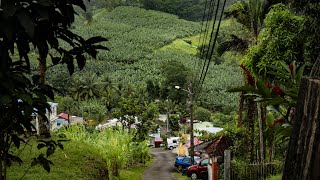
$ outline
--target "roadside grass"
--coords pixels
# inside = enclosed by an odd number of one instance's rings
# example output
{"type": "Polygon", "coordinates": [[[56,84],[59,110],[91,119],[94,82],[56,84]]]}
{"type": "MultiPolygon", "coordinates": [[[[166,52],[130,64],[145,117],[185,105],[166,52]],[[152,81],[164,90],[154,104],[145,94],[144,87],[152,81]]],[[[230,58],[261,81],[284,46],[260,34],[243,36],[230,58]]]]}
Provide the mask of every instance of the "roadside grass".
{"type": "Polygon", "coordinates": [[[179,180],[190,180],[190,178],[185,175],[180,174],[182,173],[177,172],[174,172],[170,174],[172,175],[179,180]]]}
{"type": "Polygon", "coordinates": [[[41,153],[45,153],[45,149],[38,150],[36,140],[31,140],[19,156],[23,160],[23,164],[19,165],[15,164],[8,168],[8,180],[21,179],[29,180],[48,179],[100,179],[100,170],[106,170],[107,166],[104,160],[91,148],[88,144],[69,141],[63,143],[64,149],[65,150],[57,149],[55,153],[48,158],[55,164],[51,168],[50,174],[48,173],[39,165],[31,167],[31,162],[32,158],[37,157],[41,153]]]}
{"type": "Polygon", "coordinates": [[[139,164],[135,166],[131,167],[127,169],[124,169],[120,171],[120,177],[113,177],[114,180],[140,180],[143,173],[146,168],[152,165],[153,161],[152,159],[145,164],[139,164]]]}
{"type": "MultiPolygon", "coordinates": [[[[12,166],[8,168],[8,180],[13,180],[20,179],[29,180],[52,179],[102,179],[107,178],[102,176],[101,177],[101,173],[107,171],[107,165],[105,161],[94,148],[91,147],[90,144],[79,142],[71,141],[63,142],[64,150],[57,149],[55,153],[48,158],[55,164],[51,166],[50,174],[46,171],[39,165],[31,167],[31,162],[32,158],[37,157],[41,153],[45,154],[45,149],[37,150],[37,143],[36,139],[31,139],[27,146],[22,145],[21,149],[25,148],[24,149],[19,156],[23,160],[23,164],[20,165],[13,162],[12,166]]],[[[120,170],[120,177],[112,177],[112,179],[119,180],[140,180],[142,175],[143,171],[153,163],[153,159],[144,164],[137,164],[129,168],[120,170]]],[[[15,153],[18,153],[22,150],[16,150],[15,153]]]]}
{"type": "Polygon", "coordinates": [[[281,180],[282,178],[282,174],[277,174],[279,175],[272,176],[266,179],[269,180],[281,180]]]}

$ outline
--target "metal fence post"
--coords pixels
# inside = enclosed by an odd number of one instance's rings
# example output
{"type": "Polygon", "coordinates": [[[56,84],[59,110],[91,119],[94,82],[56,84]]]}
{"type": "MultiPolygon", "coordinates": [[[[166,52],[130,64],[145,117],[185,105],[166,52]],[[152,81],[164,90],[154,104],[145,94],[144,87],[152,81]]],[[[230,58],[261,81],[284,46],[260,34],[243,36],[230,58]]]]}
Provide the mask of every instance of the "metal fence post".
{"type": "Polygon", "coordinates": [[[231,178],[230,179],[231,175],[231,151],[229,150],[225,150],[224,153],[224,180],[230,180],[231,178]]]}

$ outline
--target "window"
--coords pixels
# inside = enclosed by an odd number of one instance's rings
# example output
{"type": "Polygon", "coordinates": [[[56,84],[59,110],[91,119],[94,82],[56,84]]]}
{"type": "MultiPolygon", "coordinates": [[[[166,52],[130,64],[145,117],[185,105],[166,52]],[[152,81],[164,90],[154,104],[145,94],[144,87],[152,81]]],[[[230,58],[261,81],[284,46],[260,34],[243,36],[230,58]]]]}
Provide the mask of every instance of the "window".
{"type": "Polygon", "coordinates": [[[177,140],[173,140],[173,143],[177,143],[177,140]]]}
{"type": "Polygon", "coordinates": [[[61,124],[62,123],[57,123],[57,126],[60,126],[61,124]]]}
{"type": "Polygon", "coordinates": [[[194,161],[194,165],[197,165],[199,163],[196,161],[194,161]]]}
{"type": "Polygon", "coordinates": [[[201,166],[207,166],[208,164],[208,159],[205,159],[201,161],[201,166]]]}
{"type": "Polygon", "coordinates": [[[182,161],[186,162],[190,162],[190,158],[186,158],[182,161]]]}

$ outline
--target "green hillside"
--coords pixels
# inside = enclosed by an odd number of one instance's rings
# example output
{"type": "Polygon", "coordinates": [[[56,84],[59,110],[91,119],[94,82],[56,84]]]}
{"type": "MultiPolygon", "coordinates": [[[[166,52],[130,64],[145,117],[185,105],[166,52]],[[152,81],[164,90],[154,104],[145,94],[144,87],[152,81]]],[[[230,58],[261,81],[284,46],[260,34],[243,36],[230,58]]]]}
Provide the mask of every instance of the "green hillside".
{"type": "Polygon", "coordinates": [[[90,24],[84,26],[84,19],[80,17],[75,25],[74,31],[86,38],[95,35],[103,36],[109,39],[107,46],[112,50],[109,52],[101,52],[98,57],[98,60],[115,61],[120,62],[131,63],[140,60],[146,56],[144,55],[151,53],[156,49],[170,43],[175,39],[188,36],[199,33],[200,29],[200,23],[197,23],[180,19],[177,16],[155,11],[147,10],[135,7],[119,7],[110,12],[104,11],[101,14],[98,10],[97,15],[90,24]]]}
{"type": "MultiPolygon", "coordinates": [[[[92,22],[87,22],[84,17],[80,16],[74,25],[73,31],[86,38],[95,35],[107,37],[109,40],[106,45],[111,51],[104,51],[98,54],[97,60],[88,60],[86,66],[81,72],[74,73],[80,75],[86,72],[93,72],[100,76],[105,76],[109,78],[117,84],[121,84],[130,85],[143,91],[146,85],[146,80],[151,80],[155,82],[162,82],[163,78],[160,67],[165,63],[172,60],[180,61],[197,74],[200,69],[195,62],[200,61],[195,56],[197,49],[199,39],[200,23],[179,19],[177,16],[165,13],[133,7],[118,7],[110,12],[105,10],[96,10],[92,22]]],[[[226,65],[212,65],[211,69],[208,74],[208,78],[205,83],[206,100],[215,106],[221,107],[225,104],[235,107],[237,101],[237,95],[223,92],[234,85],[240,82],[236,80],[240,76],[239,68],[226,65]],[[215,96],[223,94],[218,98],[215,96]]],[[[47,78],[50,83],[61,90],[68,90],[72,81],[62,64],[53,68],[49,69],[47,78]]]]}

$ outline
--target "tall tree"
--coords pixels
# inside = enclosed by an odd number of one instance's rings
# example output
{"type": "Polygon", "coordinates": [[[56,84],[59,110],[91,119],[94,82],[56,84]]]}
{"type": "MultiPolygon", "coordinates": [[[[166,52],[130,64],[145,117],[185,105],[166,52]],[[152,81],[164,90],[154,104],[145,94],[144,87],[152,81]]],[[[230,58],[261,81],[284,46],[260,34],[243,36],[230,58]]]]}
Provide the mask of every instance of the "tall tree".
{"type": "Polygon", "coordinates": [[[175,61],[169,61],[168,63],[163,65],[161,69],[165,80],[163,84],[167,90],[167,97],[162,98],[166,98],[168,97],[170,99],[178,102],[182,102],[186,99],[187,93],[180,91],[176,91],[178,90],[173,87],[178,86],[184,88],[188,87],[188,83],[190,82],[191,75],[191,71],[185,66],[181,62],[175,61]]]}
{"type": "MultiPolygon", "coordinates": [[[[221,56],[225,52],[229,50],[235,50],[245,53],[250,45],[254,45],[258,43],[258,37],[263,27],[263,23],[266,16],[269,10],[270,4],[267,0],[248,0],[237,2],[230,7],[225,13],[227,18],[234,18],[247,29],[250,33],[247,38],[243,39],[233,34],[229,37],[232,39],[221,43],[218,48],[218,52],[221,56]]],[[[249,124],[250,134],[250,143],[253,147],[254,127],[255,112],[258,111],[259,124],[260,136],[260,140],[261,160],[263,160],[264,155],[264,151],[263,128],[263,118],[266,116],[261,112],[265,112],[265,108],[258,103],[257,106],[253,99],[247,99],[248,113],[247,113],[249,124]]],[[[245,93],[241,92],[240,97],[239,109],[238,126],[241,127],[242,123],[242,114],[244,103],[244,94],[245,93]]],[[[250,159],[253,160],[253,152],[254,148],[251,146],[251,152],[250,159]]]]}
{"type": "Polygon", "coordinates": [[[78,101],[84,100],[88,100],[95,97],[99,97],[100,96],[100,92],[102,89],[104,85],[103,84],[99,79],[95,73],[86,73],[82,76],[78,75],[73,77],[73,82],[71,86],[70,90],[73,95],[73,98],[78,101]]]}
{"type": "MultiPolygon", "coordinates": [[[[0,47],[1,71],[3,80],[0,88],[2,97],[1,105],[1,129],[1,138],[0,147],[1,151],[0,156],[1,165],[0,170],[0,179],[6,179],[6,167],[11,164],[12,156],[8,153],[12,143],[19,148],[20,142],[24,141],[17,136],[25,134],[25,130],[31,132],[33,128],[31,121],[31,114],[36,113],[41,117],[43,123],[47,121],[45,116],[46,108],[49,110],[46,97],[54,98],[53,92],[50,86],[46,85],[44,81],[47,67],[47,56],[50,55],[53,66],[60,63],[66,64],[71,75],[74,71],[74,61],[76,58],[79,69],[82,69],[86,62],[85,54],[88,54],[95,58],[99,49],[108,49],[103,46],[95,44],[106,40],[105,38],[99,37],[94,37],[86,40],[70,31],[69,28],[74,20],[75,16],[74,6],[78,6],[85,10],[85,7],[82,0],[75,1],[73,0],[57,1],[49,0],[1,0],[0,5],[0,47]],[[30,65],[29,54],[32,48],[38,52],[39,68],[39,74],[33,77],[31,82],[26,76],[30,71],[30,65]],[[59,43],[59,40],[64,41],[69,45],[69,48],[62,48],[59,43]],[[48,53],[55,49],[56,53],[48,53]],[[19,57],[14,56],[15,52],[19,57]]],[[[50,171],[48,161],[47,162],[45,169],[50,171]]],[[[49,134],[47,130],[40,133],[49,134]]]]}

